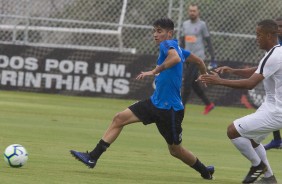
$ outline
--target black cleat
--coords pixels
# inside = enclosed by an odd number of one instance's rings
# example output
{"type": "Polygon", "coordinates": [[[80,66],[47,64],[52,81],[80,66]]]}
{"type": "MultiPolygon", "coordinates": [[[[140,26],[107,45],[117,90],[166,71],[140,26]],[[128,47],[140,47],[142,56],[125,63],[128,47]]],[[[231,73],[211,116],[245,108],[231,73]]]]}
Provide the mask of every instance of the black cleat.
{"type": "Polygon", "coordinates": [[[274,175],[271,175],[273,176],[266,178],[267,177],[263,177],[259,180],[254,183],[265,184],[277,184],[278,183],[274,175]]]}
{"type": "Polygon", "coordinates": [[[94,168],[97,162],[97,161],[91,158],[89,153],[87,152],[85,153],[72,150],[70,150],[70,153],[77,159],[81,162],[88,166],[90,168],[94,168]]]}
{"type": "Polygon", "coordinates": [[[252,183],[258,179],[258,177],[266,171],[267,171],[267,166],[261,161],[259,165],[257,166],[252,166],[250,169],[250,170],[245,178],[242,182],[244,184],[248,183],[252,183]]]}

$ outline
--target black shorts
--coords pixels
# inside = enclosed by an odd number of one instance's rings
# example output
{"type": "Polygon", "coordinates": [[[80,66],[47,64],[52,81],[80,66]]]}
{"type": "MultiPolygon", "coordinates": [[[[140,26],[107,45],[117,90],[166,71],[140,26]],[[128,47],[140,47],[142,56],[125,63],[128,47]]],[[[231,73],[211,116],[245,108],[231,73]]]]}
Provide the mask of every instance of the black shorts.
{"type": "Polygon", "coordinates": [[[169,145],[176,144],[174,145],[179,145],[182,141],[182,126],[181,128],[183,118],[184,116],[184,110],[176,111],[172,108],[168,110],[156,108],[152,103],[150,99],[146,99],[138,102],[128,107],[139,119],[139,120],[143,122],[144,125],[155,123],[160,133],[164,138],[169,145]]]}

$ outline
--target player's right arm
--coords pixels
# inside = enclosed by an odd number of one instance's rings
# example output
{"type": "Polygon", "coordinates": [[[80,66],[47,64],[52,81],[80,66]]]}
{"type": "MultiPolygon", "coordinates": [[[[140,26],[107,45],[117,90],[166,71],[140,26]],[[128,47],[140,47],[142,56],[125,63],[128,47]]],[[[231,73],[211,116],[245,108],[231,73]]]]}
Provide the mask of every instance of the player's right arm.
{"type": "Polygon", "coordinates": [[[153,71],[154,76],[155,75],[158,74],[164,70],[172,67],[180,62],[181,62],[181,60],[176,50],[172,48],[168,50],[168,52],[167,56],[165,60],[161,65],[156,67],[153,71]]]}
{"type": "Polygon", "coordinates": [[[158,74],[164,70],[165,70],[172,67],[178,63],[182,61],[181,60],[176,50],[174,49],[169,49],[168,52],[168,54],[165,60],[161,65],[157,66],[156,67],[156,68],[150,71],[145,72],[141,72],[136,78],[137,80],[142,79],[147,76],[152,76],[158,74]]]}
{"type": "Polygon", "coordinates": [[[236,69],[226,66],[222,66],[224,67],[220,67],[214,70],[218,73],[221,74],[227,73],[232,74],[246,78],[250,78],[254,73],[256,71],[257,67],[253,67],[240,69],[236,69]]]}

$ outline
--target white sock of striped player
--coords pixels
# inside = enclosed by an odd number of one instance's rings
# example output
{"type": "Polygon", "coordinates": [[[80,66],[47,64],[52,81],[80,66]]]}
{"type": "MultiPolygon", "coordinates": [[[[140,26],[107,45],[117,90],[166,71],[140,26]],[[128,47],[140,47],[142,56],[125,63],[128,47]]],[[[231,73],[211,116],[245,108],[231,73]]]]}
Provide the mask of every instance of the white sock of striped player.
{"type": "Polygon", "coordinates": [[[260,164],[261,160],[256,152],[252,146],[251,141],[249,139],[242,137],[237,137],[239,138],[231,139],[231,141],[235,146],[241,153],[243,155],[251,162],[252,166],[258,166],[260,164]]]}
{"type": "Polygon", "coordinates": [[[273,172],[271,168],[267,158],[266,151],[261,143],[259,146],[255,148],[255,150],[257,154],[260,158],[266,165],[267,166],[267,170],[264,174],[265,177],[267,178],[273,175],[273,172]]]}

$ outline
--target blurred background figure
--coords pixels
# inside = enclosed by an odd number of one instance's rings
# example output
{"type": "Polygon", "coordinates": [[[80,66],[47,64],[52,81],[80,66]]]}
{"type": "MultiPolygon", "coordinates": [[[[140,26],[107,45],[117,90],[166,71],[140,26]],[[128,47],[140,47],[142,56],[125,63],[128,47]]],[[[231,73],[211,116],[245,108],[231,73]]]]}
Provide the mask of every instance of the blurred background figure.
{"type": "MultiPolygon", "coordinates": [[[[199,8],[197,4],[191,4],[188,9],[189,20],[184,21],[182,25],[182,33],[181,37],[182,45],[186,50],[188,50],[205,61],[205,44],[206,44],[211,57],[211,61],[209,64],[208,69],[212,69],[217,67],[217,63],[215,60],[214,51],[212,45],[210,35],[207,26],[205,22],[201,20],[199,16],[200,14],[199,8]]],[[[205,108],[203,114],[208,114],[216,105],[210,101],[199,84],[195,81],[198,77],[199,71],[195,64],[186,62],[186,64],[183,75],[182,101],[184,106],[187,102],[191,93],[192,88],[205,105],[205,108]]]]}

